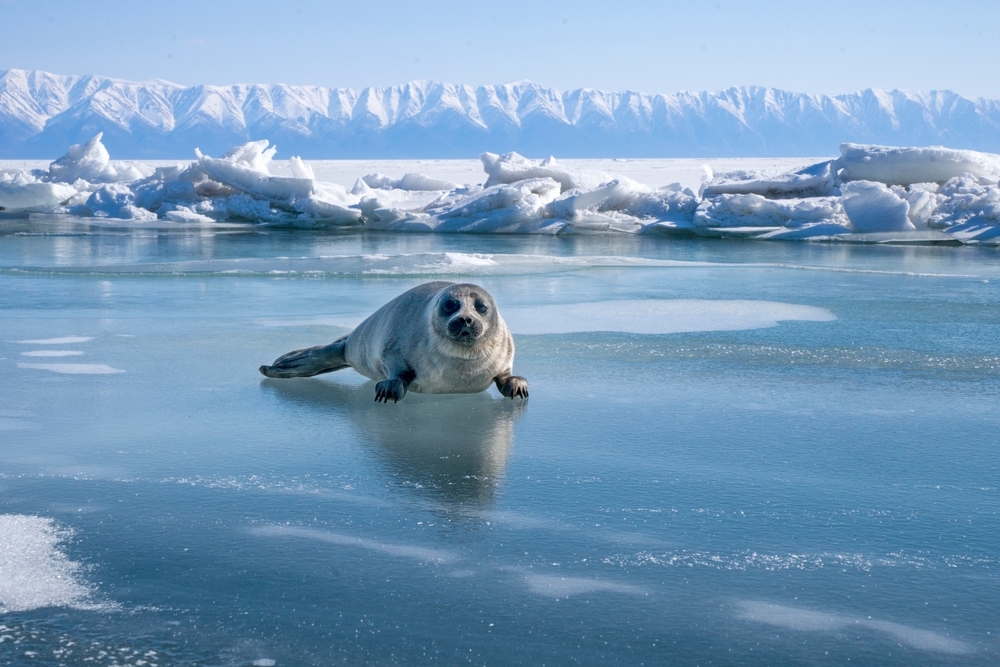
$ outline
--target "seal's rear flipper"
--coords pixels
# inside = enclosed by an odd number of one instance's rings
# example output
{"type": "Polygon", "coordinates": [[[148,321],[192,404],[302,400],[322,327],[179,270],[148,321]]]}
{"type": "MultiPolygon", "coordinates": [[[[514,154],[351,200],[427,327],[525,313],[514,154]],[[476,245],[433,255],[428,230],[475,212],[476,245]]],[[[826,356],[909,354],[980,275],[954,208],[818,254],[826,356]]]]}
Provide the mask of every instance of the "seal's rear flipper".
{"type": "Polygon", "coordinates": [[[276,378],[309,377],[338,370],[349,367],[344,355],[346,337],[325,346],[320,346],[294,351],[281,356],[270,366],[264,365],[259,367],[260,372],[267,377],[276,378]]]}

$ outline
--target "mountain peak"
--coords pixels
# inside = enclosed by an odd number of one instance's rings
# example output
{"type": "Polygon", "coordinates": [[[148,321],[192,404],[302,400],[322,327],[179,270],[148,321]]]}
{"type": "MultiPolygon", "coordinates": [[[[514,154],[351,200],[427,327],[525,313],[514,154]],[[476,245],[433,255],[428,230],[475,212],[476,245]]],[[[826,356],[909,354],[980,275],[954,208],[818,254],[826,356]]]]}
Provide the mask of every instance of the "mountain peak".
{"type": "Polygon", "coordinates": [[[34,70],[0,69],[0,158],[50,158],[102,131],[113,155],[122,158],[189,158],[196,144],[211,154],[248,140],[271,139],[285,152],[312,158],[419,158],[473,157],[484,151],[575,157],[831,156],[842,142],[912,145],[945,144],[958,148],[1000,152],[1000,101],[964,98],[952,92],[870,89],[843,95],[804,94],[760,86],[733,86],[716,92],[694,91],[660,94],[582,88],[565,92],[525,80],[478,87],[419,79],[402,85],[356,89],[281,84],[181,85],[163,80],[136,82],[91,75],[63,75],[34,70]]]}

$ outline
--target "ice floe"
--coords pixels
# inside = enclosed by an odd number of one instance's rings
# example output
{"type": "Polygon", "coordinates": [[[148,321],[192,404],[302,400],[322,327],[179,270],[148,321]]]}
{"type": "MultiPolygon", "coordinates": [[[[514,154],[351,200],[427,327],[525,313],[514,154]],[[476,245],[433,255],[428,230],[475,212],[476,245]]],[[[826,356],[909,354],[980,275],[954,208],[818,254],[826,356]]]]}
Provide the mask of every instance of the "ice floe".
{"type": "Polygon", "coordinates": [[[195,159],[187,164],[156,168],[112,161],[98,134],[86,143],[74,146],[45,170],[0,171],[0,208],[5,216],[50,213],[129,221],[138,225],[158,222],[209,225],[225,222],[308,228],[351,227],[385,231],[568,234],[573,233],[650,233],[789,240],[821,239],[846,241],[1000,243],[1000,155],[936,147],[891,147],[845,143],[839,157],[786,173],[748,170],[716,173],[707,167],[699,193],[674,184],[655,189],[620,174],[566,167],[551,157],[536,161],[514,153],[480,155],[486,178],[482,184],[458,184],[415,172],[396,176],[373,172],[359,177],[350,188],[317,179],[311,164],[292,156],[277,176],[270,172],[277,149],[265,139],[241,144],[215,159],[194,148],[195,159]]]}
{"type": "Polygon", "coordinates": [[[43,339],[20,340],[15,342],[22,344],[37,345],[54,345],[75,344],[88,342],[94,338],[86,336],[74,336],[66,336],[43,339]]]}
{"type": "Polygon", "coordinates": [[[844,143],[840,148],[842,155],[836,162],[842,181],[861,180],[876,181],[891,185],[905,185],[928,182],[942,182],[968,174],[990,180],[995,184],[1000,175],[1000,155],[964,150],[950,149],[938,146],[921,148],[913,147],[893,147],[844,143]]]}
{"type": "Polygon", "coordinates": [[[845,183],[842,187],[842,199],[843,207],[854,230],[861,232],[903,231],[912,231],[916,228],[909,219],[909,204],[907,199],[898,195],[882,183],[864,180],[845,183]]]}

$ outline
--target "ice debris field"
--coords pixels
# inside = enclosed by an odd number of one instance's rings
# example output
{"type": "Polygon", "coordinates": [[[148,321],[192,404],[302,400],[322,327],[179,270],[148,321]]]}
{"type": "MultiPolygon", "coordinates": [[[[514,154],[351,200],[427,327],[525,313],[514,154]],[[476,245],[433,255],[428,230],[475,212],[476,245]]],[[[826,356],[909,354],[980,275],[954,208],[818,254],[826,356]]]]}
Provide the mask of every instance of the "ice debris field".
{"type": "Polygon", "coordinates": [[[35,214],[63,214],[90,218],[206,224],[232,222],[307,228],[348,227],[392,231],[508,233],[652,233],[764,239],[921,242],[1000,243],[1000,155],[939,147],[892,147],[843,143],[840,158],[823,161],[793,172],[744,170],[715,173],[707,166],[698,192],[675,183],[654,189],[623,175],[562,167],[554,158],[533,161],[514,153],[480,155],[486,177],[482,184],[458,184],[413,172],[396,177],[374,172],[358,178],[351,188],[317,179],[310,164],[294,156],[289,161],[290,176],[273,175],[270,168],[276,149],[266,140],[245,143],[214,159],[195,149],[196,159],[192,163],[154,168],[140,163],[112,162],[99,134],[84,144],[75,145],[46,169],[0,169],[0,216],[21,218],[35,214]]]}

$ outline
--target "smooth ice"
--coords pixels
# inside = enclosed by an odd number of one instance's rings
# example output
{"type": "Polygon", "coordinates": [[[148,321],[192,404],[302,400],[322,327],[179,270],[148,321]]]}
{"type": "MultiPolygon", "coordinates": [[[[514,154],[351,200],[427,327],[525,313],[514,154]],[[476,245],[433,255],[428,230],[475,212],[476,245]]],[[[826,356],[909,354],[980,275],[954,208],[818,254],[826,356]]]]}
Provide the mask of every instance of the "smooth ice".
{"type": "Polygon", "coordinates": [[[1000,394],[1000,270],[994,247],[755,243],[737,240],[630,235],[579,236],[349,233],[240,226],[101,226],[70,217],[36,228],[21,218],[0,225],[0,664],[270,665],[387,664],[634,665],[638,664],[989,665],[998,662],[1000,511],[997,398],[1000,394]],[[473,281],[489,289],[515,334],[515,372],[528,378],[532,397],[523,403],[502,399],[494,389],[475,395],[408,395],[397,405],[375,404],[373,384],[349,369],[311,379],[266,380],[256,368],[289,350],[335,340],[389,299],[426,280],[473,281]]]}

